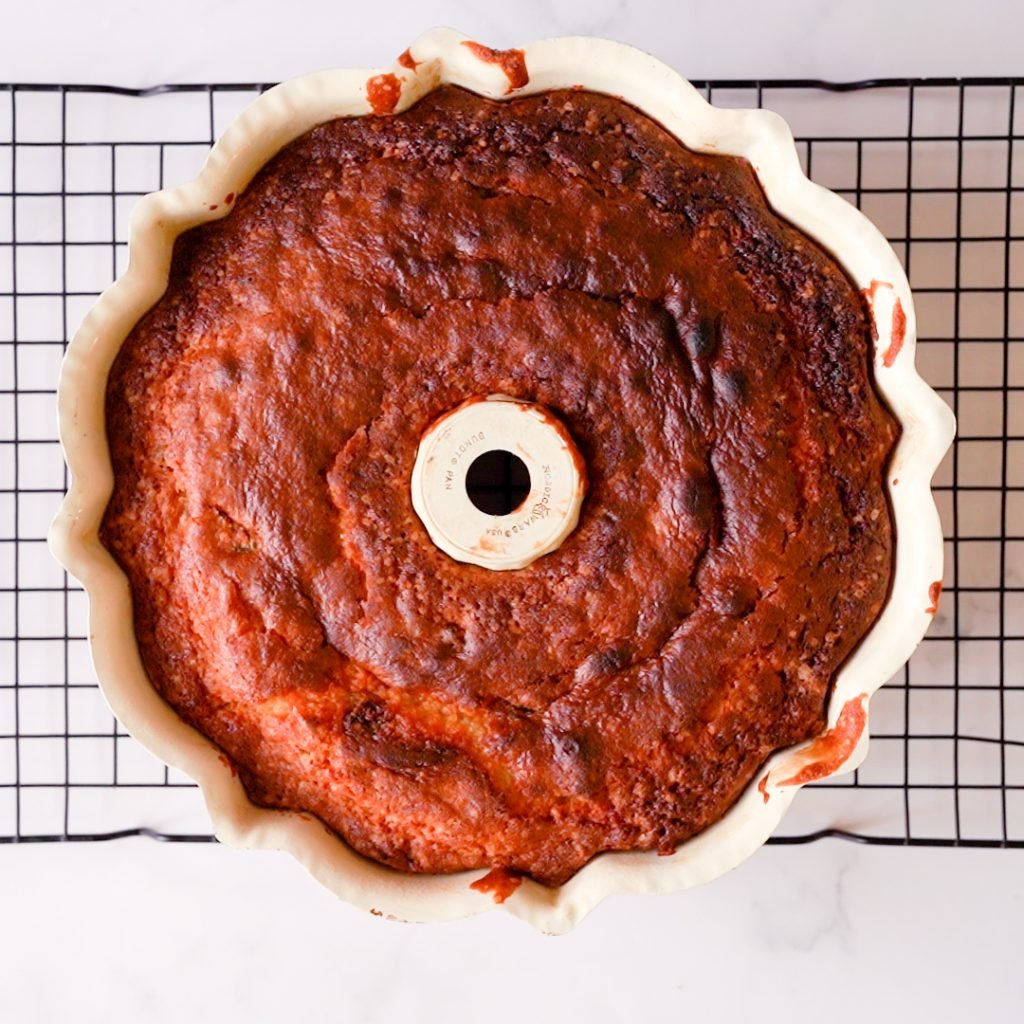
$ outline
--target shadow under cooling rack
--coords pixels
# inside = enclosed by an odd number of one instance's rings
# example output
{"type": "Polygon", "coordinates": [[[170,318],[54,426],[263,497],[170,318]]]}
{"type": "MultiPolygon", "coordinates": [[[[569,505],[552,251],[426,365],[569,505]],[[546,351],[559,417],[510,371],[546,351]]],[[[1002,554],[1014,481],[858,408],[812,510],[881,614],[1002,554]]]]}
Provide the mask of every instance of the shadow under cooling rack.
{"type": "MultiPolygon", "coordinates": [[[[858,773],[804,789],[773,842],[798,844],[831,835],[889,845],[1024,846],[1024,79],[898,80],[853,83],[722,81],[697,84],[717,105],[771,107],[790,121],[807,174],[860,207],[885,232],[908,270],[918,309],[920,371],[957,412],[961,435],[936,476],[936,494],[948,540],[944,599],[932,630],[911,661],[872,701],[872,750],[858,773]]],[[[0,843],[107,839],[138,835],[174,841],[210,841],[209,824],[192,781],[157,762],[118,727],[99,694],[87,652],[86,598],[47,553],[44,535],[68,481],[57,441],[55,383],[67,339],[97,294],[125,267],[129,212],[140,195],[194,177],[214,138],[265,85],[194,85],[132,90],[93,86],[0,85],[0,843]]]]}

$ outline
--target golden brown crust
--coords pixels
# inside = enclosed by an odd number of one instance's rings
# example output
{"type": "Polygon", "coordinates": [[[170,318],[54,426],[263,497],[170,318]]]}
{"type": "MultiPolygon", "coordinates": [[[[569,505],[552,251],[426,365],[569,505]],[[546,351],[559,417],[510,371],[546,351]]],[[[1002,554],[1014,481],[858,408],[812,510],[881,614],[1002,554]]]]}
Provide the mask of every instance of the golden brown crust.
{"type": "Polygon", "coordinates": [[[865,302],[831,258],[768,210],[751,168],[740,159],[696,155],[621,101],[575,90],[497,103],[445,87],[401,115],[332,121],[292,143],[257,176],[226,219],[194,229],[177,242],[168,292],[127,339],[110,376],[107,419],[116,481],[102,536],[131,577],[142,658],[159,692],[231,757],[255,802],[313,812],[369,857],[414,872],[500,866],[559,884],[602,849],[670,849],[721,816],[772,751],[820,732],[832,675],[881,610],[891,574],[892,536],[882,474],[897,428],[873,392],[865,302]],[[433,546],[411,508],[408,482],[420,434],[438,416],[468,397],[497,391],[549,406],[568,426],[586,460],[590,486],[578,529],[558,550],[518,572],[496,573],[451,561],[433,546]]]}

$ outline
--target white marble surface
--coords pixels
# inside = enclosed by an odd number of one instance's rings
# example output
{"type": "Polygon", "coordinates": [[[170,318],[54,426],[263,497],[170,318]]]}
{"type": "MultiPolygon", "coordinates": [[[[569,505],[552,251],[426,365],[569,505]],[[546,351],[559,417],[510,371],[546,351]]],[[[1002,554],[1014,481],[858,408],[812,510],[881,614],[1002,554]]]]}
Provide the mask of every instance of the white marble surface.
{"type": "MultiPolygon", "coordinates": [[[[611,900],[569,936],[545,939],[500,913],[441,927],[404,926],[376,920],[337,903],[283,856],[126,840],[108,844],[0,847],[0,1021],[345,1020],[627,1021],[683,1018],[787,1020],[810,1013],[831,1020],[1015,1020],[1024,1004],[1020,956],[1024,899],[1024,856],[1021,852],[878,849],[827,841],[803,848],[768,849],[712,887],[672,896],[611,900]]],[[[447,22],[497,45],[568,32],[603,34],[645,47],[693,77],[810,76],[849,78],[883,74],[1004,74],[1024,71],[1019,43],[1024,15],[1015,2],[962,4],[927,2],[837,4],[811,0],[625,3],[608,0],[533,0],[489,7],[463,2],[367,4],[186,0],[165,6],[112,0],[59,4],[44,1],[6,8],[0,39],[0,80],[112,82],[141,85],[170,80],[272,80],[328,65],[384,63],[425,27],[447,22]]]]}
{"type": "Polygon", "coordinates": [[[443,926],[409,926],[378,920],[342,905],[300,876],[285,856],[194,847],[170,848],[139,840],[114,845],[3,850],[0,944],[0,1018],[13,1022],[312,1021],[520,1022],[757,1021],[790,1021],[808,1016],[835,1024],[866,1021],[1011,1021],[1024,998],[1020,961],[1020,927],[1024,904],[1021,856],[990,851],[918,851],[862,849],[834,842],[798,850],[770,848],[712,886],[671,896],[611,900],[568,937],[543,937],[501,913],[443,926]]]}
{"type": "Polygon", "coordinates": [[[423,29],[448,24],[498,47],[562,33],[603,35],[647,49],[692,78],[819,77],[838,79],[885,75],[982,75],[1020,73],[1021,14],[1017,0],[972,0],[970,5],[950,0],[861,0],[857,4],[818,0],[524,0],[488,4],[462,0],[188,0],[154,4],[153,0],[37,0],[6,4],[0,42],[0,79],[9,80],[105,82],[142,86],[165,81],[271,81],[325,67],[379,65],[390,60],[423,29]]]}

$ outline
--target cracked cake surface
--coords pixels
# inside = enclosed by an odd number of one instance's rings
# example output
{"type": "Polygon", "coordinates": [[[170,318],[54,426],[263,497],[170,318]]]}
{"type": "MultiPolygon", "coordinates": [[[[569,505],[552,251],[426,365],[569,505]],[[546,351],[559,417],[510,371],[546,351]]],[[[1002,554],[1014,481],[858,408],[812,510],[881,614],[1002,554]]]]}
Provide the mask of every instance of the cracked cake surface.
{"type": "Polygon", "coordinates": [[[883,473],[899,429],[873,390],[867,303],[831,256],[771,211],[749,165],[740,158],[697,154],[621,100],[573,89],[498,102],[443,86],[400,115],[336,119],[285,146],[238,197],[230,214],[178,238],[166,293],[132,331],[113,365],[107,392],[107,426],[116,483],[100,534],[131,580],[137,634],[146,672],[163,697],[230,758],[254,803],[313,813],[362,854],[401,870],[431,872],[500,867],[558,885],[602,850],[671,849],[722,816],[772,752],[822,732],[833,675],[881,611],[892,575],[893,537],[883,473]],[[549,407],[566,424],[585,462],[589,484],[578,527],[557,550],[519,571],[497,572],[453,561],[434,546],[412,508],[408,483],[423,430],[467,398],[497,392],[549,407]]]}

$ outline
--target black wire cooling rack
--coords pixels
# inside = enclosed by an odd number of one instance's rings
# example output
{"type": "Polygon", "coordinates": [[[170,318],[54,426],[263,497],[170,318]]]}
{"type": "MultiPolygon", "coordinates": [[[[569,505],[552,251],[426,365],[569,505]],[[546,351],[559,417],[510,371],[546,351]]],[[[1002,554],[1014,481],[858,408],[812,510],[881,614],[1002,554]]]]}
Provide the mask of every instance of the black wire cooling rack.
{"type": "MultiPolygon", "coordinates": [[[[720,106],[770,106],[790,120],[809,176],[856,203],[885,232],[908,270],[919,310],[919,368],[959,415],[960,437],[936,477],[935,489],[947,539],[946,591],[932,630],[911,661],[872,701],[872,751],[857,773],[804,789],[774,843],[808,842],[828,835],[888,845],[1024,846],[1024,92],[1024,78],[891,80],[836,84],[813,81],[724,81],[697,83],[720,106]]],[[[88,657],[85,595],[46,553],[45,532],[68,481],[56,434],[55,388],[60,358],[83,312],[125,264],[128,215],[138,196],[193,177],[214,138],[263,85],[185,85],[139,91],[97,86],[0,85],[0,843],[101,840],[139,834],[171,841],[210,841],[209,826],[194,784],[155,761],[116,724],[100,697],[88,657]]]]}

